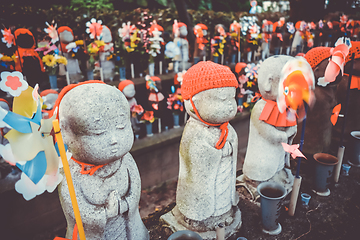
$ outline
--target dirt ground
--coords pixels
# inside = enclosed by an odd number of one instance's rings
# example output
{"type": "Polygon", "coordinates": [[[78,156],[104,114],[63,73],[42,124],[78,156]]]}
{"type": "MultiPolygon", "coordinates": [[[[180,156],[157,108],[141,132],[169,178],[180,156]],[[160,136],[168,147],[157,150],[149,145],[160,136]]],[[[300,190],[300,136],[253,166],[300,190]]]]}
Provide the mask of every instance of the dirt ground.
{"type": "MultiPolygon", "coordinates": [[[[299,198],[294,217],[290,217],[287,212],[290,195],[283,201],[279,221],[282,226],[282,232],[276,236],[265,235],[262,231],[261,214],[259,204],[253,202],[250,198],[250,194],[242,187],[237,188],[240,197],[239,206],[242,216],[242,225],[237,234],[227,240],[236,240],[237,237],[245,237],[249,240],[295,240],[299,239],[306,240],[355,240],[359,239],[360,231],[360,168],[351,167],[349,176],[340,175],[339,183],[330,185],[331,194],[327,197],[321,197],[312,192],[313,185],[313,180],[314,160],[308,156],[309,160],[301,162],[301,169],[300,174],[303,178],[300,191],[312,195],[308,208],[303,207],[299,198]]],[[[142,191],[139,209],[145,225],[149,231],[151,240],[156,240],[161,239],[166,240],[171,234],[167,228],[159,225],[159,220],[160,216],[169,211],[175,206],[176,187],[177,181],[170,181],[162,186],[142,191]]],[[[62,228],[54,231],[35,236],[30,239],[43,240],[52,240],[56,236],[64,236],[66,229],[62,228]]],[[[292,170],[295,171],[296,166],[296,162],[292,160],[292,170]]],[[[241,171],[237,173],[240,175],[241,171]]]]}
{"type": "MultiPolygon", "coordinates": [[[[258,240],[262,239],[271,240],[295,240],[299,239],[320,240],[352,240],[359,239],[360,229],[360,168],[351,167],[349,176],[345,176],[341,175],[338,183],[330,185],[331,194],[327,197],[321,197],[312,192],[313,184],[312,174],[314,167],[313,162],[314,160],[308,157],[309,161],[302,161],[300,175],[302,176],[301,193],[309,193],[312,197],[307,208],[301,205],[300,196],[294,216],[290,217],[287,212],[290,195],[283,201],[279,221],[282,226],[282,232],[276,236],[265,235],[262,231],[261,214],[259,204],[252,202],[248,193],[242,186],[237,188],[240,197],[240,201],[238,205],[242,214],[242,225],[238,233],[228,240],[234,240],[238,237],[245,237],[250,240],[258,240]]],[[[148,217],[143,218],[144,223],[150,232],[151,239],[167,239],[171,234],[167,228],[160,226],[158,221],[160,216],[166,212],[171,210],[175,205],[176,183],[175,181],[149,191],[143,191],[140,204],[140,210],[143,216],[154,210],[148,217]]],[[[296,164],[293,160],[292,170],[296,169],[296,164]]]]}

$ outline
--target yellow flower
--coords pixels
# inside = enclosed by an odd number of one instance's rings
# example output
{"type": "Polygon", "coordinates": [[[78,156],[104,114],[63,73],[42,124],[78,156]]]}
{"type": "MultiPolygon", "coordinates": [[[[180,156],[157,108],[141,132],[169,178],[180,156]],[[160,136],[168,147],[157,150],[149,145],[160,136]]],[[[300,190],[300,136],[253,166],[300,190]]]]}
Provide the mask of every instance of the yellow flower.
{"type": "Polygon", "coordinates": [[[42,60],[46,65],[46,66],[50,67],[54,67],[56,65],[57,61],[55,57],[56,56],[50,55],[45,55],[42,59],[42,60]]]}
{"type": "Polygon", "coordinates": [[[84,44],[83,40],[78,40],[76,41],[75,42],[75,43],[77,46],[82,45],[84,44]]]}
{"type": "Polygon", "coordinates": [[[67,65],[67,59],[65,57],[61,56],[59,56],[57,60],[57,63],[60,64],[67,65]]]}
{"type": "Polygon", "coordinates": [[[99,49],[96,45],[91,43],[91,44],[88,45],[88,52],[91,54],[96,54],[99,50],[99,49]]]}
{"type": "Polygon", "coordinates": [[[135,49],[134,48],[126,47],[127,52],[133,52],[135,49]]]}
{"type": "Polygon", "coordinates": [[[247,83],[247,87],[252,87],[253,83],[253,82],[248,81],[247,83]]]}
{"type": "Polygon", "coordinates": [[[14,62],[16,62],[18,57],[17,56],[16,54],[13,54],[11,57],[14,62]]]}
{"type": "Polygon", "coordinates": [[[0,60],[6,62],[10,62],[15,60],[11,59],[13,58],[6,55],[4,55],[0,60]]]}
{"type": "Polygon", "coordinates": [[[98,48],[99,48],[106,45],[104,41],[100,40],[95,40],[95,42],[98,48]]]}

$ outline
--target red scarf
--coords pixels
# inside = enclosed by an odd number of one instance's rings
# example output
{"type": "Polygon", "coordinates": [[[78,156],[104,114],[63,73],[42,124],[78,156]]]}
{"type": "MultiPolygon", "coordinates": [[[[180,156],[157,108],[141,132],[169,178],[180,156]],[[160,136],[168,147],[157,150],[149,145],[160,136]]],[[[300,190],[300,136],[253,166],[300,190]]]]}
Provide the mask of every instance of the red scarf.
{"type": "Polygon", "coordinates": [[[192,98],[190,98],[190,101],[197,117],[198,117],[200,121],[208,125],[213,126],[219,127],[221,131],[221,134],[219,139],[215,146],[216,149],[220,149],[224,147],[228,134],[228,127],[227,127],[229,122],[226,122],[222,124],[215,124],[209,123],[203,120],[200,116],[192,100],[192,98]]]}
{"type": "Polygon", "coordinates": [[[287,118],[287,111],[286,111],[282,113],[280,112],[275,101],[263,99],[266,103],[259,118],[259,120],[261,120],[267,123],[276,127],[289,127],[297,125],[296,121],[289,121],[287,118]]]}
{"type": "Polygon", "coordinates": [[[86,163],[81,162],[72,157],[71,158],[72,160],[80,165],[81,165],[82,169],[81,168],[80,173],[84,175],[89,174],[90,176],[94,174],[98,169],[103,167],[104,166],[108,164],[98,165],[97,165],[86,163]]]}

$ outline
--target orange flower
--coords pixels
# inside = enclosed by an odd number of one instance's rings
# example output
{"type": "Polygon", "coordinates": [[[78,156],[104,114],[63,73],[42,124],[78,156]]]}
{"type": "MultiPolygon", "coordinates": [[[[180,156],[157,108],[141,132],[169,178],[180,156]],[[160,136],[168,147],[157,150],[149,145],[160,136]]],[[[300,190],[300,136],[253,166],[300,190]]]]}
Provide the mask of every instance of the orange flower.
{"type": "Polygon", "coordinates": [[[153,123],[155,119],[154,116],[154,112],[152,111],[146,111],[142,117],[141,120],[145,120],[151,122],[149,123],[153,123]]]}

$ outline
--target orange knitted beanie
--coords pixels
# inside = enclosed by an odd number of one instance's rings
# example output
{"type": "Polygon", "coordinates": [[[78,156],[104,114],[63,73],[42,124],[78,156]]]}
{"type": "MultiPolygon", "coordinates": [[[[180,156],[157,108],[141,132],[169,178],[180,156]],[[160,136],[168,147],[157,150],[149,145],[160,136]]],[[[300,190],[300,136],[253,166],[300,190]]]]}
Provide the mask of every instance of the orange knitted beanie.
{"type": "Polygon", "coordinates": [[[181,88],[182,90],[182,96],[185,100],[189,100],[193,96],[202,91],[215,88],[228,87],[238,87],[238,83],[235,76],[229,68],[225,66],[215,63],[211,61],[202,61],[191,67],[184,75],[181,88]]]}
{"type": "Polygon", "coordinates": [[[228,67],[209,61],[202,61],[191,67],[184,75],[181,89],[183,98],[186,100],[190,100],[190,102],[196,115],[200,121],[208,125],[212,126],[219,127],[221,131],[221,134],[219,139],[215,145],[215,149],[222,149],[226,141],[228,134],[228,122],[220,124],[213,124],[205,121],[201,117],[193,102],[192,97],[198,93],[203,91],[216,88],[229,87],[238,87],[238,83],[235,76],[228,67]]]}
{"type": "Polygon", "coordinates": [[[120,82],[118,86],[118,89],[122,92],[125,87],[131,84],[134,85],[134,83],[130,80],[124,80],[120,82]]]}
{"type": "Polygon", "coordinates": [[[350,48],[349,53],[346,58],[346,60],[345,58],[346,63],[350,61],[351,59],[352,54],[355,53],[355,59],[356,59],[360,58],[360,41],[351,41],[351,43],[352,47],[350,48]]]}
{"type": "Polygon", "coordinates": [[[310,65],[311,65],[312,69],[315,69],[316,66],[320,64],[323,60],[328,58],[331,57],[330,49],[332,48],[328,47],[315,47],[310,50],[305,54],[305,58],[310,65]]]}

